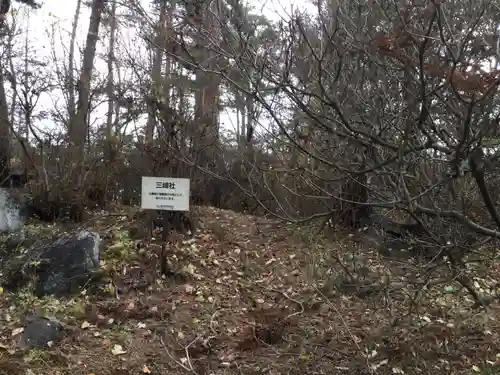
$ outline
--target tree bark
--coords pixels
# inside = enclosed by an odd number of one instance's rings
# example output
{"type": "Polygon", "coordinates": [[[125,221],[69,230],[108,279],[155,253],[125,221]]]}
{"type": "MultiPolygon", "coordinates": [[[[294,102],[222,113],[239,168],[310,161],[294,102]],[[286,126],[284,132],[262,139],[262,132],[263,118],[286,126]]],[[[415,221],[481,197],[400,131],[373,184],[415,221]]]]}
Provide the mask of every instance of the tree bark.
{"type": "Polygon", "coordinates": [[[75,84],[74,71],[76,35],[80,13],[81,5],[81,0],[78,0],[73,19],[71,36],[70,41],[68,61],[68,65],[66,75],[68,94],[68,101],[67,105],[68,109],[68,133],[72,134],[73,129],[75,120],[76,110],[75,84]]]}
{"type": "Polygon", "coordinates": [[[160,8],[160,13],[154,42],[155,54],[151,74],[152,88],[150,92],[150,97],[148,101],[148,117],[145,134],[146,138],[146,143],[152,143],[154,138],[154,133],[156,126],[156,117],[155,113],[156,107],[155,102],[161,100],[161,92],[160,88],[162,83],[162,65],[164,42],[167,4],[167,0],[162,0],[160,8]]]}
{"type": "Polygon", "coordinates": [[[111,13],[110,31],[107,66],[108,71],[107,88],[106,88],[108,99],[108,107],[107,114],[106,131],[107,161],[111,163],[113,156],[113,126],[114,104],[115,100],[114,93],[114,62],[115,58],[114,53],[117,24],[116,19],[116,6],[117,8],[116,0],[113,0],[112,4],[111,13]]]}
{"type": "Polygon", "coordinates": [[[93,0],[92,5],[89,28],[88,30],[82,68],[77,86],[78,92],[78,100],[74,126],[70,134],[71,141],[78,151],[81,161],[83,161],[84,146],[88,131],[87,119],[89,110],[90,90],[90,85],[92,73],[94,67],[94,63],[97,41],[99,37],[99,28],[101,21],[103,11],[108,0],[93,0]]]}
{"type": "Polygon", "coordinates": [[[7,181],[10,175],[10,169],[11,147],[12,140],[11,133],[11,125],[9,119],[9,115],[8,106],[4,84],[3,66],[0,66],[0,185],[4,185],[7,181]]]}

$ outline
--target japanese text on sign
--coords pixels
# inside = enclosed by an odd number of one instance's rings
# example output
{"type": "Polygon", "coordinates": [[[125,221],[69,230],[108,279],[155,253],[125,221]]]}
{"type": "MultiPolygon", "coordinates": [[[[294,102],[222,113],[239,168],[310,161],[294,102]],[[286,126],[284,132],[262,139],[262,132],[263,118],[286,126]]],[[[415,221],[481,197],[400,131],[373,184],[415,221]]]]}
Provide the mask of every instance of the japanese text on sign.
{"type": "Polygon", "coordinates": [[[157,181],[156,184],[156,188],[174,189],[175,189],[175,182],[169,182],[157,181]]]}

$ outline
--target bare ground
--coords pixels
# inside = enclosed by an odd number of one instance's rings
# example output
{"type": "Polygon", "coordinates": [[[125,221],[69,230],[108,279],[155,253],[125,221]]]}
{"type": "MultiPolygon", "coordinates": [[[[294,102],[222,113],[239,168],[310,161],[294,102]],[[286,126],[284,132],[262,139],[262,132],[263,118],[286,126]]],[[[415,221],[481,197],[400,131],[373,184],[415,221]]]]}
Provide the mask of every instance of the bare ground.
{"type": "MultiPolygon", "coordinates": [[[[193,238],[173,235],[169,245],[171,266],[176,272],[175,276],[167,278],[158,276],[158,256],[162,249],[159,239],[144,244],[142,251],[136,251],[136,242],[129,238],[130,217],[108,216],[93,221],[93,226],[106,234],[108,245],[103,255],[103,267],[107,275],[107,283],[98,294],[84,293],[73,300],[36,299],[28,292],[0,295],[0,374],[73,375],[184,374],[439,374],[500,374],[499,306],[494,302],[487,311],[471,308],[472,302],[465,292],[440,285],[422,294],[413,289],[380,287],[389,285],[387,271],[390,267],[370,249],[361,248],[352,236],[337,233],[327,238],[319,234],[315,226],[299,227],[212,208],[196,208],[200,217],[200,229],[193,238]],[[66,325],[66,338],[48,350],[29,350],[19,347],[21,320],[30,311],[55,317],[66,325]],[[357,271],[371,281],[361,285],[350,285],[344,281],[348,262],[358,262],[357,271]],[[373,283],[373,274],[378,275],[378,283],[373,283]],[[415,294],[421,299],[414,304],[415,294]]],[[[496,264],[488,270],[493,281],[499,269],[496,264]]]]}

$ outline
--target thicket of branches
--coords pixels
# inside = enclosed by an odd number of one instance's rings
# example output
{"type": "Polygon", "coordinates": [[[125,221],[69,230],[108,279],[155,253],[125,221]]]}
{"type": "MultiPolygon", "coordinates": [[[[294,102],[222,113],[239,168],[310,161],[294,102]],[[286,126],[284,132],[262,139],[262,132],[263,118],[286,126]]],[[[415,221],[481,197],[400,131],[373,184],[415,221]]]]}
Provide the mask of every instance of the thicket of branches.
{"type": "MultiPolygon", "coordinates": [[[[19,167],[30,174],[29,189],[47,217],[93,205],[105,207],[115,200],[128,205],[138,203],[141,175],[191,177],[193,202],[261,214],[270,214],[291,222],[322,218],[352,229],[362,228],[381,215],[413,222],[412,240],[419,254],[443,266],[482,302],[472,283],[466,263],[474,251],[500,238],[497,190],[500,184],[498,143],[499,25],[500,8],[491,1],[316,1],[316,13],[295,13],[275,22],[234,0],[207,3],[156,1],[146,10],[137,2],[94,0],[85,5],[78,0],[69,43],[60,43],[61,28],[55,18],[47,29],[50,54],[40,61],[22,25],[26,9],[13,12],[3,26],[0,107],[4,181],[19,167]],[[90,7],[89,29],[79,64],[77,30],[81,25],[80,13],[86,6],[90,7]],[[221,121],[229,110],[233,124],[221,121]]],[[[431,277],[427,266],[423,283],[431,277]]]]}

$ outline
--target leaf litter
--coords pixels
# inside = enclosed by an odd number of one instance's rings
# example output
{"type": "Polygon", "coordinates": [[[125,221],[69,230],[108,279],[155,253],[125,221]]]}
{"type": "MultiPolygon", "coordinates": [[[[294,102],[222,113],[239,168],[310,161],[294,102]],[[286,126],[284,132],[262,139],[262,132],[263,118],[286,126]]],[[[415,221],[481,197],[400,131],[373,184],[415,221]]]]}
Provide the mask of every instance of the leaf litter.
{"type": "Polygon", "coordinates": [[[137,241],[129,238],[130,214],[110,215],[93,223],[108,241],[101,264],[107,278],[98,294],[82,293],[79,297],[67,300],[37,299],[27,291],[11,294],[4,291],[0,297],[0,374],[94,374],[98,375],[155,374],[226,374],[230,373],[253,374],[433,374],[446,371],[456,374],[493,373],[500,369],[499,308],[494,305],[486,313],[465,308],[466,300],[455,285],[444,285],[440,291],[429,291],[427,310],[407,316],[407,300],[400,296],[392,302],[390,311],[383,292],[360,293],[359,287],[349,289],[339,279],[344,270],[334,259],[355,253],[366,256],[369,270],[383,273],[387,266],[368,249],[363,255],[350,234],[337,233],[333,236],[318,236],[316,228],[281,224],[275,221],[207,207],[196,207],[200,220],[200,228],[193,237],[171,234],[168,245],[169,268],[175,271],[173,277],[160,277],[158,261],[161,250],[160,234],[142,244],[139,252],[137,241]],[[47,350],[27,350],[19,346],[20,322],[29,311],[57,317],[66,327],[66,339],[47,350]],[[394,324],[392,316],[407,317],[405,324],[394,324]]]}

